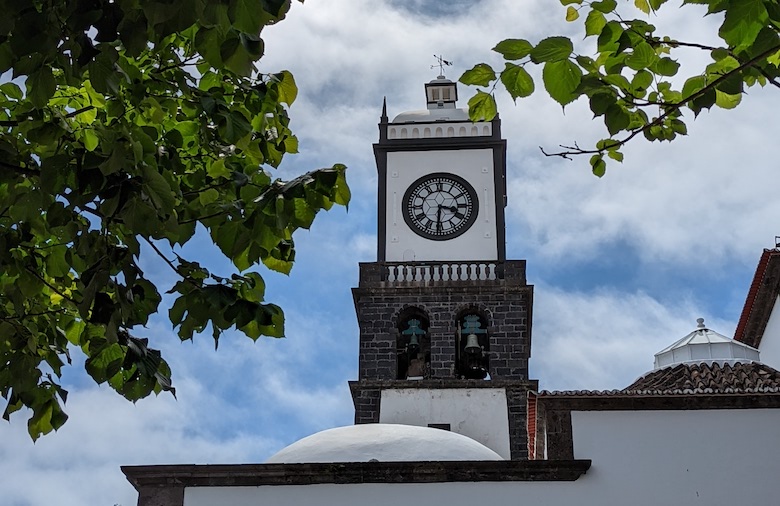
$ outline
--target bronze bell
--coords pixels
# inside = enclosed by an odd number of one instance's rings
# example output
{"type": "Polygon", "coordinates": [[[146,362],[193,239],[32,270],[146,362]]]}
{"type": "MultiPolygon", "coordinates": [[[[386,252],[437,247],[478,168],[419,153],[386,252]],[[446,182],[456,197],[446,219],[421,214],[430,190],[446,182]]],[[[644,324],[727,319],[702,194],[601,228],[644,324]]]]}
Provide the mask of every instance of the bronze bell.
{"type": "Polygon", "coordinates": [[[482,350],[481,346],[479,344],[478,338],[476,334],[472,333],[467,336],[466,340],[466,344],[464,350],[466,353],[475,355],[477,354],[481,354],[482,350]]]}

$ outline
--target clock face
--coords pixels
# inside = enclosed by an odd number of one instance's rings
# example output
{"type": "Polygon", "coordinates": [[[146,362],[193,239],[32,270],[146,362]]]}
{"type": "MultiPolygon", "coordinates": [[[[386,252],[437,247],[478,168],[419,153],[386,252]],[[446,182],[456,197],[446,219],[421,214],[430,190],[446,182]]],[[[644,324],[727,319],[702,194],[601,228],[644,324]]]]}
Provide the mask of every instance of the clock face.
{"type": "Polygon", "coordinates": [[[435,173],[422,177],[413,183],[405,193],[403,200],[403,215],[407,224],[414,232],[423,237],[434,240],[447,240],[459,236],[469,229],[476,219],[478,212],[478,202],[476,193],[471,185],[461,177],[446,173],[435,173]]]}

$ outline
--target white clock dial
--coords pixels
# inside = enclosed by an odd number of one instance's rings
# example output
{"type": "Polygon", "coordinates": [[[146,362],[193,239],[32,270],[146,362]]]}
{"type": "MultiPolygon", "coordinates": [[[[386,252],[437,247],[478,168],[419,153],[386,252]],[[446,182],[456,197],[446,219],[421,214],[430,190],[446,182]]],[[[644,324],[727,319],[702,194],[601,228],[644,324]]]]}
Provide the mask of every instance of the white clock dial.
{"type": "Polygon", "coordinates": [[[478,197],[472,186],[464,179],[453,174],[443,173],[434,173],[422,177],[413,183],[407,190],[402,201],[404,220],[415,233],[425,238],[435,240],[447,240],[459,236],[469,229],[475,221],[478,213],[478,197]]]}

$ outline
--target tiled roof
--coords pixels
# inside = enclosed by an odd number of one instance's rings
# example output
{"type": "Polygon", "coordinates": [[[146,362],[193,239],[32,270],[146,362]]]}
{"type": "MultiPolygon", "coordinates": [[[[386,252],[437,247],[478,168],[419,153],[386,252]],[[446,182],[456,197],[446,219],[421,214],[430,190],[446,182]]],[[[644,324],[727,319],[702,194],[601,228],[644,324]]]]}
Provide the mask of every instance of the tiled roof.
{"type": "Polygon", "coordinates": [[[539,397],[632,397],[670,395],[752,394],[780,394],[780,371],[761,363],[753,362],[751,363],[722,364],[717,363],[681,364],[674,367],[652,371],[622,390],[600,390],[542,391],[539,397]]]}
{"type": "Polygon", "coordinates": [[[760,342],[774,304],[780,292],[780,248],[764,250],[758,265],[745,302],[742,313],[735,332],[734,339],[749,345],[755,348],[759,348],[760,342]]]}
{"type": "Polygon", "coordinates": [[[639,394],[690,393],[741,393],[780,392],[780,371],[758,362],[744,363],[738,362],[734,364],[727,363],[722,364],[716,363],[682,364],[673,367],[652,371],[625,388],[622,392],[639,394]]]}

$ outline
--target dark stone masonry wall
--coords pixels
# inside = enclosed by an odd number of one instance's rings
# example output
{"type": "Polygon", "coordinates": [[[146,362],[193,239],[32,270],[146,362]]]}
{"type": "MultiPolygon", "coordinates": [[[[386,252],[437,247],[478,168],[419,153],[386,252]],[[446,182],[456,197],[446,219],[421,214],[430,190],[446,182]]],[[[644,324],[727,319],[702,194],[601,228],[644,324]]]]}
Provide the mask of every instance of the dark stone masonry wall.
{"type": "Polygon", "coordinates": [[[388,380],[396,378],[396,341],[398,337],[398,315],[406,308],[412,306],[420,308],[428,314],[430,320],[429,333],[431,345],[431,378],[454,378],[456,319],[463,310],[474,308],[485,314],[489,320],[490,376],[495,379],[527,379],[531,340],[531,318],[533,287],[524,283],[524,279],[506,279],[487,281],[466,281],[410,284],[397,284],[367,281],[361,275],[361,286],[352,290],[360,329],[359,379],[375,379],[388,380]]]}

